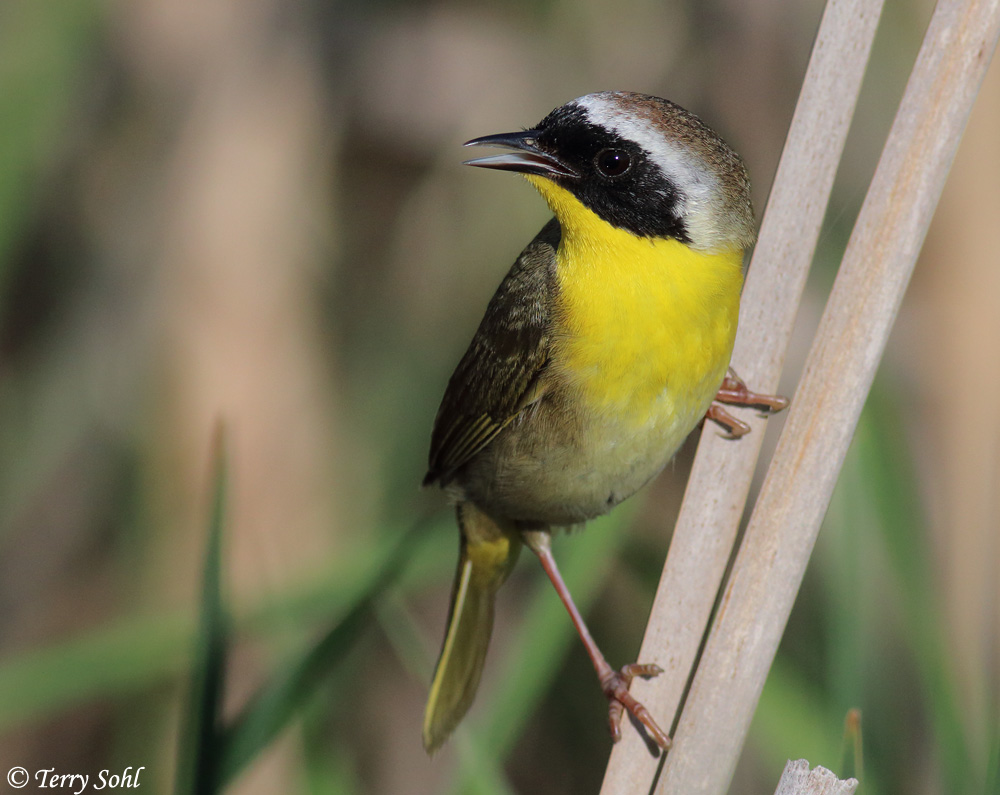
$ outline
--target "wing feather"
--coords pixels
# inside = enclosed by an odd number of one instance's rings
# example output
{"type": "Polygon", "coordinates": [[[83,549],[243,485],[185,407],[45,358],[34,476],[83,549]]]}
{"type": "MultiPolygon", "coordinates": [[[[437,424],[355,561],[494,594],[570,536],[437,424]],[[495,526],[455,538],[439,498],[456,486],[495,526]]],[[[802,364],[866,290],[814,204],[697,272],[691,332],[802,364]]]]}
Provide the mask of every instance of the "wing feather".
{"type": "Polygon", "coordinates": [[[561,233],[557,221],[552,219],[520,255],[491,300],[477,332],[450,380],[436,418],[432,435],[426,484],[438,481],[447,484],[454,472],[489,444],[521,411],[544,394],[542,378],[549,356],[552,299],[557,288],[555,277],[555,256],[561,233]]]}

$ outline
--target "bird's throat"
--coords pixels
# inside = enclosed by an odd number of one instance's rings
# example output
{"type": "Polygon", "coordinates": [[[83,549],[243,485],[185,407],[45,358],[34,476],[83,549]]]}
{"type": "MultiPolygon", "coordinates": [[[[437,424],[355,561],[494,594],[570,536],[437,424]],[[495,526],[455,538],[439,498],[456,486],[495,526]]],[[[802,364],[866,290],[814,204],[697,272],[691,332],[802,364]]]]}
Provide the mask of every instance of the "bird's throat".
{"type": "Polygon", "coordinates": [[[651,422],[674,421],[705,410],[724,375],[732,350],[738,318],[743,252],[737,249],[714,252],[698,251],[672,238],[643,238],[605,222],[569,192],[545,178],[529,177],[559,220],[562,231],[557,257],[557,301],[560,354],[557,358],[566,378],[579,387],[580,397],[594,408],[615,412],[637,426],[651,422]]]}

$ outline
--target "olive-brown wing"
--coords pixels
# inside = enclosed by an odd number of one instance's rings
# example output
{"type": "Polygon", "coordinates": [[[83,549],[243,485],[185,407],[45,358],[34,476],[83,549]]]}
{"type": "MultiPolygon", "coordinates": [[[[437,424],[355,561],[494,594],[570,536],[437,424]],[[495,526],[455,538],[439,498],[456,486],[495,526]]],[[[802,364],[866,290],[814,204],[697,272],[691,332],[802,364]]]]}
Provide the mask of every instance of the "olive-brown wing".
{"type": "Polygon", "coordinates": [[[560,235],[558,223],[553,218],[520,255],[492,298],[476,334],[450,380],[437,415],[432,435],[426,484],[438,481],[446,485],[454,472],[479,452],[519,413],[544,394],[544,377],[551,341],[551,309],[557,285],[555,278],[555,264],[560,235]]]}

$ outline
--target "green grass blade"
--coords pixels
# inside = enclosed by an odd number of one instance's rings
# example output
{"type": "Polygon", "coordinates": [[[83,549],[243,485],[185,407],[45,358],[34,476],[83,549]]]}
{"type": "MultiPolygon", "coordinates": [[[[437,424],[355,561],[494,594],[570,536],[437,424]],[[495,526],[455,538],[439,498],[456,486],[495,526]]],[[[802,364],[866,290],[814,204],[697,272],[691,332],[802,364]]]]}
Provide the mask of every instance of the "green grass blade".
{"type": "Polygon", "coordinates": [[[318,688],[347,656],[365,630],[374,622],[373,613],[376,600],[396,578],[413,553],[414,543],[423,536],[422,528],[418,527],[405,534],[345,615],[313,646],[265,685],[261,689],[237,718],[223,733],[219,773],[221,783],[229,782],[271,742],[287,725],[318,688]]]}
{"type": "Polygon", "coordinates": [[[861,710],[854,708],[849,710],[845,718],[842,759],[838,776],[842,779],[854,778],[863,781],[863,752],[861,710]]]}
{"type": "Polygon", "coordinates": [[[995,726],[993,730],[990,754],[987,766],[985,785],[983,791],[985,793],[996,793],[1000,792],[1000,727],[995,726]]]}
{"type": "MultiPolygon", "coordinates": [[[[157,686],[190,670],[197,621],[183,612],[157,614],[127,616],[72,638],[38,649],[25,651],[0,663],[0,732],[97,699],[135,696],[147,688],[157,686]]],[[[314,582],[301,584],[276,598],[272,596],[235,616],[233,635],[267,638],[313,622],[320,622],[349,609],[395,550],[388,530],[382,538],[349,553],[314,582]]],[[[452,552],[453,538],[444,543],[443,533],[425,531],[426,538],[409,561],[400,585],[412,590],[451,575],[454,564],[444,554],[452,552]]],[[[441,524],[452,521],[450,517],[438,519],[441,524]]]]}
{"type": "Polygon", "coordinates": [[[754,738],[755,747],[762,756],[764,767],[769,770],[780,771],[788,759],[807,758],[811,764],[833,768],[836,758],[835,727],[830,726],[825,698],[820,688],[789,662],[785,656],[779,655],[773,663],[754,715],[750,736],[754,738]]]}
{"type": "Polygon", "coordinates": [[[191,620],[184,616],[128,618],[111,626],[95,630],[84,636],[43,649],[26,652],[0,665],[0,731],[5,731],[19,724],[102,697],[130,695],[183,670],[188,663],[192,634],[191,620]]]}
{"type": "Polygon", "coordinates": [[[917,481],[905,446],[897,441],[906,437],[897,414],[880,388],[872,391],[858,434],[863,481],[869,485],[883,530],[883,539],[901,592],[906,634],[913,649],[931,719],[931,727],[941,759],[945,792],[969,791],[970,775],[974,777],[976,769],[957,697],[955,673],[949,660],[943,620],[931,587],[933,580],[919,494],[914,485],[917,481]]]}
{"type": "Polygon", "coordinates": [[[180,738],[176,792],[180,795],[195,793],[208,795],[217,791],[219,752],[219,710],[224,687],[225,655],[229,623],[222,600],[221,587],[221,548],[226,495],[226,466],[223,440],[219,434],[213,459],[213,501],[209,526],[203,578],[200,621],[196,640],[190,697],[180,738]]]}

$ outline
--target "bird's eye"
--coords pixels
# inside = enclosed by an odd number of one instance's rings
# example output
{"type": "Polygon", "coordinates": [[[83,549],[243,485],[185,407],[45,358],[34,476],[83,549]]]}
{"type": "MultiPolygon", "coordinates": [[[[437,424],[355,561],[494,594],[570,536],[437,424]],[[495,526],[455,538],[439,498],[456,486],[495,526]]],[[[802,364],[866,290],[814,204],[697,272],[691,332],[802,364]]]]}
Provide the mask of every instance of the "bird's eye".
{"type": "Polygon", "coordinates": [[[621,149],[609,149],[611,148],[600,151],[595,158],[595,165],[598,171],[602,176],[610,178],[620,176],[627,172],[631,166],[631,159],[628,153],[621,149]]]}

